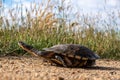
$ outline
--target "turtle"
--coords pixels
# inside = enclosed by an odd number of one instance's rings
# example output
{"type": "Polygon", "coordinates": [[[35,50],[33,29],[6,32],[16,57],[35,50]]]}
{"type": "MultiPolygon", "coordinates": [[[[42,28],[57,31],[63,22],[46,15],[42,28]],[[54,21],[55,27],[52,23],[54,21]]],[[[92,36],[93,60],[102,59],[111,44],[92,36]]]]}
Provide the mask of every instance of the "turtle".
{"type": "Polygon", "coordinates": [[[78,44],[61,44],[55,45],[51,47],[47,48],[43,48],[42,50],[39,50],[30,45],[25,43],[26,42],[20,41],[19,40],[18,44],[21,48],[29,53],[33,54],[35,56],[43,57],[45,59],[49,61],[53,64],[56,64],[57,66],[68,67],[90,67],[94,65],[95,65],[96,58],[97,59],[101,58],[100,57],[99,55],[93,52],[93,51],[86,47],[78,44]]]}

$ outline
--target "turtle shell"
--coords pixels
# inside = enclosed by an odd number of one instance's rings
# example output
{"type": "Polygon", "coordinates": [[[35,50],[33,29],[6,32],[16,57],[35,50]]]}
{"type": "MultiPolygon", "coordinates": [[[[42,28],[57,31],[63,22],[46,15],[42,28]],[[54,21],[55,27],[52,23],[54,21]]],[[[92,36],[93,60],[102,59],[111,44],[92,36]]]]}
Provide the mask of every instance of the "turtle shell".
{"type": "Polygon", "coordinates": [[[56,45],[49,48],[43,48],[43,50],[48,51],[53,51],[55,53],[63,55],[72,56],[70,57],[74,56],[81,57],[91,60],[95,60],[101,58],[91,50],[89,49],[84,46],[83,46],[76,44],[59,44],[61,45],[56,45]]]}
{"type": "Polygon", "coordinates": [[[76,44],[59,44],[61,45],[56,45],[52,47],[48,48],[44,48],[43,50],[53,52],[54,54],[55,55],[60,56],[62,59],[60,62],[56,58],[52,60],[52,59],[50,60],[57,64],[59,64],[66,67],[86,67],[91,66],[95,64],[95,60],[101,58],[91,50],[84,46],[83,46],[76,44]],[[63,63],[62,61],[63,60],[63,63]]]}

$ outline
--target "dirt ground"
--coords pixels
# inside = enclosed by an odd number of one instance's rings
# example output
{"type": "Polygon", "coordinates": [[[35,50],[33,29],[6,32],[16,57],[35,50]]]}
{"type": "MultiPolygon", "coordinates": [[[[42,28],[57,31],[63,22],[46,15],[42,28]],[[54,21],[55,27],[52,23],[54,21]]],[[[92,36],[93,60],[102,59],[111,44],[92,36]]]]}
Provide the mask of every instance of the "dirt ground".
{"type": "Polygon", "coordinates": [[[0,80],[120,80],[120,61],[106,60],[98,60],[96,61],[96,65],[90,68],[68,68],[53,66],[49,64],[44,62],[44,60],[37,57],[12,57],[8,56],[10,57],[0,57],[0,80]]]}

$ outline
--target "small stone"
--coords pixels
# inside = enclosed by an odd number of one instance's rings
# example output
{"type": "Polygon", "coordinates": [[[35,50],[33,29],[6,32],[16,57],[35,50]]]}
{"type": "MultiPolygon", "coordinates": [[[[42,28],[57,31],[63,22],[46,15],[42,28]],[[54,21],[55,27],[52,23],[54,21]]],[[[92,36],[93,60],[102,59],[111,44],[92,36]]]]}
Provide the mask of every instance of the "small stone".
{"type": "Polygon", "coordinates": [[[72,72],[72,74],[75,74],[75,72],[72,72]]]}
{"type": "Polygon", "coordinates": [[[58,80],[64,80],[64,78],[62,77],[58,77],[58,80]]]}
{"type": "Polygon", "coordinates": [[[117,73],[115,71],[111,71],[110,74],[113,75],[117,73]]]}
{"type": "Polygon", "coordinates": [[[10,64],[14,64],[14,61],[11,61],[10,64]]]}
{"type": "Polygon", "coordinates": [[[32,72],[27,70],[26,73],[30,73],[32,72]]]}
{"type": "Polygon", "coordinates": [[[0,65],[0,68],[2,68],[2,65],[0,65]]]}

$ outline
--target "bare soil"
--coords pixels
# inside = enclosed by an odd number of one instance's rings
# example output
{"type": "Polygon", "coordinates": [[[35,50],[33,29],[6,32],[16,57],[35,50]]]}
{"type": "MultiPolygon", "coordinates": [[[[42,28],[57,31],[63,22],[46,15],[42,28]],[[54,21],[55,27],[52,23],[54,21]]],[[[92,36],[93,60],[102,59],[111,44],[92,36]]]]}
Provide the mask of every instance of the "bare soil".
{"type": "Polygon", "coordinates": [[[108,60],[98,60],[96,61],[96,65],[90,68],[68,68],[53,66],[48,63],[44,62],[44,60],[37,57],[14,57],[8,56],[10,57],[0,57],[0,80],[120,80],[120,61],[108,60]]]}

